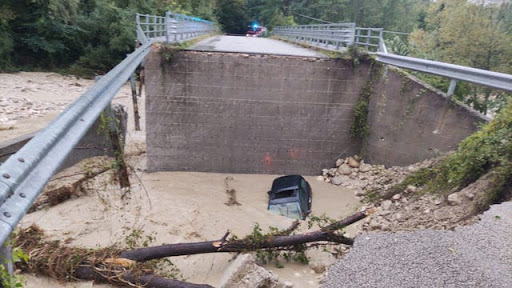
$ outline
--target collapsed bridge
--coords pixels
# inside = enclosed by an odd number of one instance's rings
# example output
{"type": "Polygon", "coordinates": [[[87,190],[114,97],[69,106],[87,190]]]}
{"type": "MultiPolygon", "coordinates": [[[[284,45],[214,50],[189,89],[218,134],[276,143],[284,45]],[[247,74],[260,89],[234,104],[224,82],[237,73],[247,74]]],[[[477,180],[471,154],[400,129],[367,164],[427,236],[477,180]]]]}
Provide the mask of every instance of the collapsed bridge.
{"type": "MultiPolygon", "coordinates": [[[[145,62],[147,82],[147,116],[148,167],[150,171],[165,170],[186,170],[249,173],[291,173],[314,174],[340,156],[363,153],[367,161],[395,165],[405,165],[454,148],[459,141],[476,130],[478,123],[488,120],[469,109],[449,101],[457,80],[468,81],[512,92],[512,76],[449,64],[387,54],[382,39],[382,29],[358,28],[353,25],[311,25],[307,27],[277,29],[279,35],[287,40],[338,51],[348,46],[359,45],[378,49],[376,60],[353,58],[346,60],[274,55],[182,51],[164,61],[154,42],[163,41],[177,43],[215,32],[213,23],[188,16],[168,13],[165,17],[137,15],[137,30],[141,46],[107,74],[55,119],[45,130],[38,134],[0,166],[0,243],[4,243],[50,179],[63,164],[72,151],[139,65],[145,62]],[[379,63],[392,65],[452,78],[450,89],[446,95],[430,88],[399,71],[379,63]]],[[[0,254],[7,259],[7,271],[13,274],[8,240],[0,254]]]]}
{"type": "Polygon", "coordinates": [[[317,175],[322,168],[331,166],[338,158],[361,153],[367,162],[389,165],[409,165],[454,149],[460,141],[475,131],[484,118],[467,107],[452,104],[445,94],[429,87],[399,70],[387,67],[367,57],[361,57],[355,65],[353,59],[337,59],[260,54],[248,54],[217,52],[182,51],[165,61],[165,48],[153,48],[146,63],[147,155],[148,171],[164,170],[239,173],[294,174],[317,175]],[[368,105],[368,111],[358,111],[363,103],[368,105]],[[365,113],[363,122],[357,119],[359,113],[365,113]],[[367,135],[358,135],[358,131],[367,130],[367,135]]]}

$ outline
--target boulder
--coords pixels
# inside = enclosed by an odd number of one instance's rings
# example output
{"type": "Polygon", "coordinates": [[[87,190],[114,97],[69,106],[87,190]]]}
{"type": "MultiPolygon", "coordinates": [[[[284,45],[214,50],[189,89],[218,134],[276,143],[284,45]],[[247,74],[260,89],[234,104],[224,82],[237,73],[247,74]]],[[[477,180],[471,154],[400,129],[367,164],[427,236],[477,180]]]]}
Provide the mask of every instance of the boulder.
{"type": "Polygon", "coordinates": [[[347,163],[350,167],[354,168],[358,168],[360,165],[359,161],[358,161],[353,157],[348,157],[347,163]]]}
{"type": "Polygon", "coordinates": [[[367,164],[363,162],[361,162],[359,167],[359,171],[363,173],[365,173],[371,171],[372,166],[369,164],[367,164]]]}
{"type": "Polygon", "coordinates": [[[415,193],[417,191],[417,187],[413,185],[408,185],[405,191],[407,193],[415,193]]]}
{"type": "Polygon", "coordinates": [[[331,183],[335,185],[341,185],[342,183],[342,178],[339,176],[337,176],[331,179],[331,183]]]}
{"type": "Polygon", "coordinates": [[[348,175],[352,173],[350,166],[347,164],[343,164],[336,170],[342,175],[348,175]]]}
{"type": "Polygon", "coordinates": [[[449,194],[447,198],[448,204],[453,206],[462,204],[463,200],[463,199],[460,194],[456,192],[456,193],[449,194]]]}

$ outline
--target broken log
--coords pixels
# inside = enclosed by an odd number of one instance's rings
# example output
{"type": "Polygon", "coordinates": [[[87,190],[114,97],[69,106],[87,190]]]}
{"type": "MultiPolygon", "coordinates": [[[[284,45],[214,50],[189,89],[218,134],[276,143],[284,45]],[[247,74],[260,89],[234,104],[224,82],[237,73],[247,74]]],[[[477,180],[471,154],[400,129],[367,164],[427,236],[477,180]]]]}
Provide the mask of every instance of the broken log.
{"type": "Polygon", "coordinates": [[[98,250],[68,247],[61,245],[59,241],[50,241],[44,240],[44,232],[36,226],[32,226],[26,229],[20,230],[16,238],[16,246],[20,248],[30,256],[27,262],[22,264],[20,268],[27,271],[41,273],[61,281],[73,279],[80,279],[91,280],[125,286],[148,287],[161,288],[165,287],[188,288],[206,288],[212,286],[201,284],[194,284],[161,277],[153,274],[153,266],[147,261],[166,257],[207,253],[230,252],[244,252],[262,250],[292,250],[297,249],[298,245],[314,242],[325,241],[349,245],[353,245],[353,239],[342,236],[336,232],[340,229],[356,222],[373,213],[373,208],[353,215],[315,231],[296,235],[290,235],[298,226],[299,222],[295,222],[287,229],[271,234],[263,235],[260,239],[249,235],[242,239],[227,239],[230,233],[229,229],[220,240],[213,241],[173,244],[123,251],[116,248],[107,248],[98,250]]]}
{"type": "Polygon", "coordinates": [[[247,240],[247,238],[238,240],[225,240],[226,236],[219,240],[188,243],[171,244],[137,249],[122,252],[119,257],[128,259],[140,262],[167,257],[209,253],[228,252],[240,252],[255,251],[261,249],[284,248],[312,242],[326,241],[331,242],[349,245],[353,245],[353,239],[339,235],[334,232],[367,217],[374,210],[369,210],[356,213],[340,221],[334,223],[317,231],[294,235],[277,236],[273,235],[269,236],[265,239],[256,243],[247,240]]]}
{"type": "Polygon", "coordinates": [[[137,266],[137,262],[126,259],[112,257],[119,253],[118,249],[114,248],[96,249],[89,249],[69,247],[61,245],[59,241],[49,241],[44,239],[44,231],[34,225],[19,231],[16,237],[16,246],[29,256],[26,262],[17,263],[17,268],[29,272],[42,274],[60,281],[68,281],[80,279],[123,286],[163,288],[213,288],[209,285],[189,283],[177,280],[161,277],[153,274],[152,264],[137,266]]]}
{"type": "Polygon", "coordinates": [[[77,278],[87,280],[91,280],[102,283],[108,283],[147,288],[212,288],[214,287],[206,284],[196,284],[162,277],[151,274],[142,275],[138,275],[134,273],[118,273],[106,271],[100,272],[89,265],[82,265],[76,269],[74,276],[77,278]]]}

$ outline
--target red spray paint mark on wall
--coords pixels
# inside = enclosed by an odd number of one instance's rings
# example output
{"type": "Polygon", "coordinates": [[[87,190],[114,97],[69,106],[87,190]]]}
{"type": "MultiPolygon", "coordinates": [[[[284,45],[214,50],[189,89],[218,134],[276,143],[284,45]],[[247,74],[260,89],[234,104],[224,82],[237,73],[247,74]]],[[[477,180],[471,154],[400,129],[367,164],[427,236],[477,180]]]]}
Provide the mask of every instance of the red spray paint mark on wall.
{"type": "Polygon", "coordinates": [[[272,160],[270,155],[269,154],[268,152],[264,158],[265,164],[266,167],[270,167],[271,166],[271,162],[272,160]]]}
{"type": "Polygon", "coordinates": [[[290,153],[290,157],[292,160],[296,160],[298,158],[299,150],[298,148],[291,148],[289,152],[290,153]]]}

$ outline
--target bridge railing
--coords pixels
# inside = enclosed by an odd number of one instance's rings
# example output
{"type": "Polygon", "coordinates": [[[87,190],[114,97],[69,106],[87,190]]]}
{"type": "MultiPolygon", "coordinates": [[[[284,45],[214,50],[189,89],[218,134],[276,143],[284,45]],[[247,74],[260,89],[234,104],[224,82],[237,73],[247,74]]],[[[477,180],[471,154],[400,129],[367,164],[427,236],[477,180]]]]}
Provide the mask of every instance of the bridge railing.
{"type": "Polygon", "coordinates": [[[138,40],[142,43],[146,43],[149,39],[156,38],[165,37],[167,32],[167,28],[166,17],[144,14],[138,14],[137,12],[136,16],[137,32],[137,36],[138,40]]]}
{"type": "Polygon", "coordinates": [[[303,43],[327,50],[336,51],[340,51],[344,48],[354,45],[364,47],[370,52],[387,52],[383,40],[383,28],[366,28],[356,27],[356,23],[337,23],[335,24],[322,24],[308,25],[286,26],[281,26],[273,28],[273,34],[292,42],[303,43]]]}
{"type": "Polygon", "coordinates": [[[136,20],[137,38],[141,43],[145,43],[151,39],[155,41],[159,41],[169,43],[176,43],[189,40],[214,32],[216,28],[213,22],[194,17],[168,11],[165,16],[159,16],[143,14],[136,14],[136,20]]]}
{"type": "Polygon", "coordinates": [[[355,32],[355,23],[339,23],[335,24],[323,24],[309,25],[287,26],[280,26],[273,29],[273,34],[293,42],[304,43],[313,46],[319,47],[323,49],[331,50],[335,51],[339,50],[343,47],[347,47],[353,45],[355,32]]]}
{"type": "Polygon", "coordinates": [[[365,28],[357,27],[355,30],[354,44],[356,47],[363,46],[367,51],[372,52],[381,52],[388,53],[384,43],[383,37],[383,33],[384,29],[382,28],[365,28]]]}

